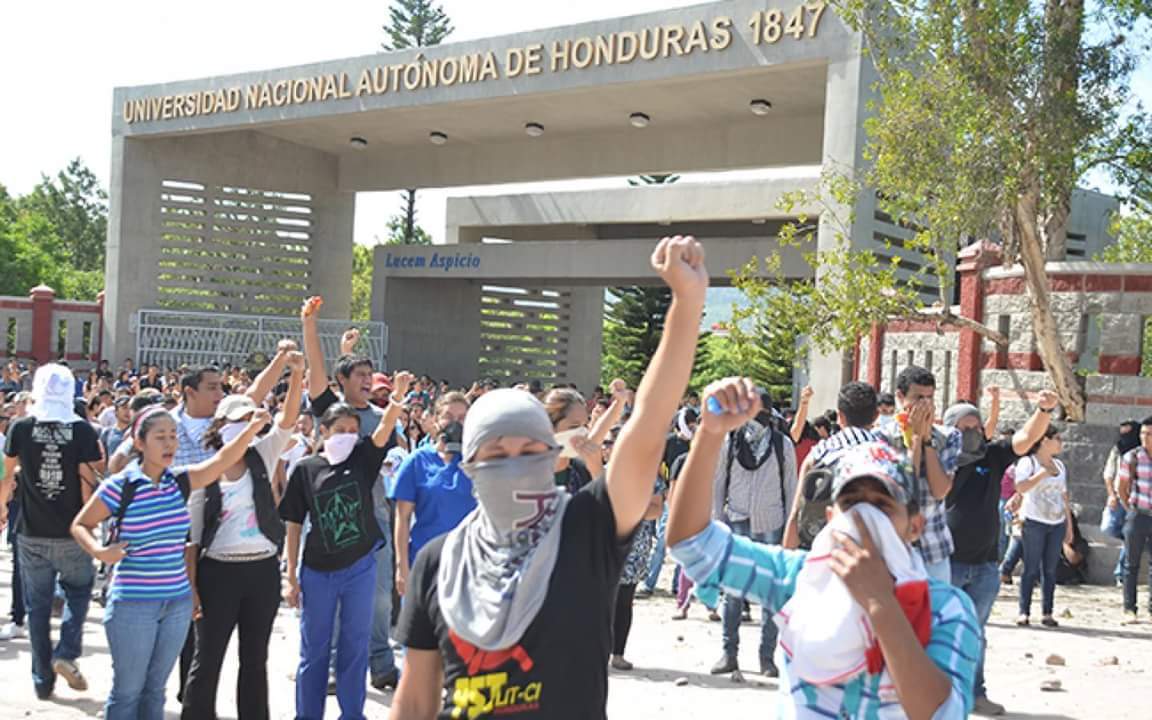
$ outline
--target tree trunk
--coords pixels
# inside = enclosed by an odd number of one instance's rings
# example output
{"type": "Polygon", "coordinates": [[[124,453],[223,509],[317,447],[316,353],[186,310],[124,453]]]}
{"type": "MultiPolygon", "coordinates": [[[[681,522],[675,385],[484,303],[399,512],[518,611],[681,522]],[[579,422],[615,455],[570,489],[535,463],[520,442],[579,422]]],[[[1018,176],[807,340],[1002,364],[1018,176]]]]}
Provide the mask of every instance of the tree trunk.
{"type": "Polygon", "coordinates": [[[1025,273],[1025,279],[1031,303],[1033,327],[1038,352],[1064,408],[1066,419],[1082,423],[1085,415],[1085,398],[1062,342],[1058,327],[1052,311],[1048,279],[1045,266],[1046,262],[1038,225],[1038,209],[1040,192],[1038,183],[1034,179],[1026,184],[1015,205],[1015,219],[1021,259],[1025,273]]]}
{"type": "Polygon", "coordinates": [[[405,213],[404,224],[404,244],[413,244],[415,241],[416,189],[407,189],[404,212],[405,213]]]}
{"type": "Polygon", "coordinates": [[[1044,229],[1044,255],[1047,261],[1063,261],[1067,259],[1067,227],[1070,214],[1071,190],[1062,193],[1060,197],[1055,199],[1050,207],[1045,220],[1044,229]]]}

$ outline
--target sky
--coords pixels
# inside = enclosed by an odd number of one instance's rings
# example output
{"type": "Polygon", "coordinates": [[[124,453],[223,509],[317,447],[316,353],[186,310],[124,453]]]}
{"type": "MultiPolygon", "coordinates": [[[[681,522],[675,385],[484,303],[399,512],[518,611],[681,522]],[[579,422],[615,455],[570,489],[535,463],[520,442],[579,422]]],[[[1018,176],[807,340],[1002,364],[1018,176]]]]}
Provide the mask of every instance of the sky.
{"type": "MultiPolygon", "coordinates": [[[[349,57],[378,51],[387,17],[388,1],[330,0],[321,3],[296,0],[199,0],[194,3],[165,3],[119,0],[113,3],[71,2],[18,2],[5,9],[5,31],[0,42],[0,83],[5,101],[0,134],[0,180],[14,195],[29,191],[44,173],[52,174],[78,156],[108,185],[112,88],[219,75],[349,57]]],[[[460,41],[697,4],[699,0],[440,0],[456,29],[448,40],[460,41]]],[[[419,196],[418,221],[437,239],[444,237],[444,200],[447,195],[491,194],[538,189],[581,189],[623,185],[620,177],[590,180],[423,191],[419,196]]],[[[358,199],[355,235],[357,242],[371,244],[400,205],[397,193],[362,193],[358,199]]],[[[1146,104],[1152,105],[1152,70],[1146,65],[1138,74],[1134,85],[1146,104]]],[[[1105,178],[1091,178],[1088,184],[1109,190],[1105,178]]],[[[684,175],[684,181],[707,181],[707,176],[684,175]]],[[[792,169],[761,174],[798,174],[792,169]]]]}

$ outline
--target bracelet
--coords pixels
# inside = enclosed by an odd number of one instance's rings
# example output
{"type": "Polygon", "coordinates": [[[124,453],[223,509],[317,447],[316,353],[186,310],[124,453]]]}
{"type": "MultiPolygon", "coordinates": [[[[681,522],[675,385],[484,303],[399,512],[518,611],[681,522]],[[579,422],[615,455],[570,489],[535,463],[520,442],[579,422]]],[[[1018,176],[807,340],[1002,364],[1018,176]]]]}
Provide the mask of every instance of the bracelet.
{"type": "Polygon", "coordinates": [[[1043,408],[1038,408],[1039,411],[1044,413],[1051,414],[1055,411],[1055,408],[1051,408],[1047,409],[1043,408]]]}
{"type": "Polygon", "coordinates": [[[403,398],[397,399],[397,397],[394,393],[389,396],[389,401],[394,404],[403,406],[404,402],[403,398]]]}

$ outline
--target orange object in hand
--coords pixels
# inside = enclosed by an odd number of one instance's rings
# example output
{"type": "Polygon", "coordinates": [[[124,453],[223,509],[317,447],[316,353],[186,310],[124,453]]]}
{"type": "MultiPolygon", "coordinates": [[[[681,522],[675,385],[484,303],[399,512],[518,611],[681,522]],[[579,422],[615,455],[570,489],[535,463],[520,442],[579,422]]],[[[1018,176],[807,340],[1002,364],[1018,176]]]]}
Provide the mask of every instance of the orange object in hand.
{"type": "Polygon", "coordinates": [[[895,419],[902,432],[903,439],[906,448],[911,448],[913,439],[913,434],[912,430],[909,426],[909,419],[910,415],[906,410],[896,414],[895,419]]]}
{"type": "Polygon", "coordinates": [[[323,298],[320,296],[312,296],[307,300],[304,313],[306,316],[310,316],[316,313],[323,304],[323,298]]]}

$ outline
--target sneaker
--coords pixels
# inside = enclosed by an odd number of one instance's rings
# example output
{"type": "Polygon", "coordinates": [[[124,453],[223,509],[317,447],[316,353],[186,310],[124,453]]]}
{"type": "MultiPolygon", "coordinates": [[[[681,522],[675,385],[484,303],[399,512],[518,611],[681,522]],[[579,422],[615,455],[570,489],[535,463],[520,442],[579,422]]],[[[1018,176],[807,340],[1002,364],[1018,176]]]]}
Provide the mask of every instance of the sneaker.
{"type": "Polygon", "coordinates": [[[23,625],[19,625],[13,622],[11,622],[4,625],[0,630],[0,641],[9,641],[15,639],[22,639],[27,637],[26,629],[23,625]]]}
{"type": "Polygon", "coordinates": [[[1054,628],[1059,627],[1059,623],[1053,617],[1049,616],[1043,616],[1041,623],[1044,627],[1054,628]]]}
{"type": "Polygon", "coordinates": [[[395,668],[389,672],[381,674],[373,674],[371,678],[371,683],[372,687],[378,690],[384,691],[388,689],[394,689],[398,686],[399,678],[399,671],[395,668]]]}
{"type": "Polygon", "coordinates": [[[1014,582],[1013,575],[1001,575],[1001,585],[1012,586],[1014,582]]]}
{"type": "Polygon", "coordinates": [[[973,714],[985,716],[1000,716],[1005,714],[1005,707],[988,699],[986,696],[975,698],[973,709],[973,714]]]}
{"type": "Polygon", "coordinates": [[[1138,615],[1136,611],[1125,611],[1123,614],[1122,625],[1132,625],[1139,624],[1139,620],[1138,615]]]}
{"type": "Polygon", "coordinates": [[[327,696],[336,696],[337,692],[337,685],[335,676],[330,676],[328,681],[327,688],[327,696]]]}
{"type": "Polygon", "coordinates": [[[55,673],[65,679],[69,687],[76,691],[86,691],[88,688],[88,684],[85,678],[74,661],[63,659],[55,659],[52,663],[52,667],[55,673]]]}
{"type": "Polygon", "coordinates": [[[720,616],[715,609],[709,611],[708,618],[709,622],[720,622],[722,618],[720,616]]]}
{"type": "Polygon", "coordinates": [[[769,678],[779,678],[779,670],[772,659],[761,659],[760,664],[760,670],[762,675],[769,678]]]}
{"type": "Polygon", "coordinates": [[[646,587],[641,587],[636,590],[634,596],[637,599],[645,599],[650,598],[654,594],[654,590],[650,589],[646,587]]]}
{"type": "Polygon", "coordinates": [[[725,654],[711,669],[711,674],[716,675],[721,675],[730,673],[739,669],[737,657],[725,654]]]}

